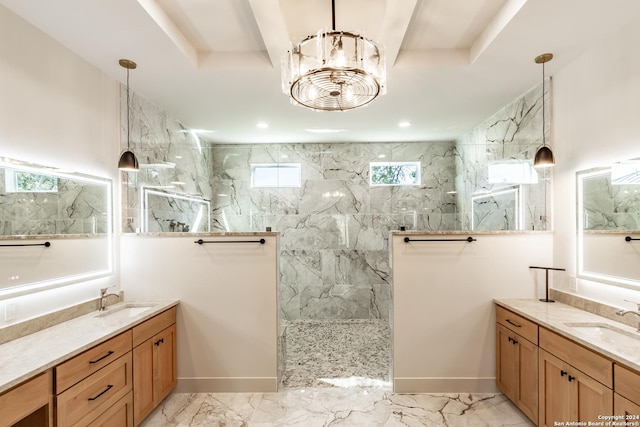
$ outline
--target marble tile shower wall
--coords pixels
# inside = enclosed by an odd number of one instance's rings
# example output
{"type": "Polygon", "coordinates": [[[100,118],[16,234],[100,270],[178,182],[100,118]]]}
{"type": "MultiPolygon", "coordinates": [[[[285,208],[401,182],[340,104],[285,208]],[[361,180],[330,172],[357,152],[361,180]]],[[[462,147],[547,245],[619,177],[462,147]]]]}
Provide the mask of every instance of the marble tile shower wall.
{"type": "Polygon", "coordinates": [[[215,145],[211,147],[213,200],[213,229],[222,231],[263,230],[268,227],[281,232],[280,275],[280,299],[281,315],[286,319],[389,319],[390,273],[388,243],[388,231],[404,226],[408,229],[451,230],[456,228],[455,197],[446,192],[454,190],[455,174],[455,148],[453,143],[352,143],[348,144],[299,144],[215,145]],[[418,186],[401,186],[370,187],[369,182],[369,165],[370,161],[421,161],[422,183],[418,186]],[[251,163],[300,163],[302,173],[301,188],[251,188],[251,163]]]}
{"type": "MultiPolygon", "coordinates": [[[[537,148],[542,144],[542,83],[536,86],[501,109],[465,135],[456,141],[457,156],[456,161],[457,176],[456,181],[457,205],[461,213],[461,229],[492,230],[511,230],[515,229],[532,230],[546,230],[550,222],[545,209],[550,199],[550,170],[538,170],[538,184],[493,184],[489,182],[488,166],[497,163],[517,163],[523,160],[531,164],[537,148]],[[521,204],[520,216],[522,224],[516,222],[516,204],[521,204]]],[[[546,109],[545,130],[546,140],[549,144],[550,118],[550,88],[544,96],[546,109]]]]}
{"type": "MultiPolygon", "coordinates": [[[[183,231],[184,224],[193,224],[203,204],[211,200],[213,193],[210,180],[211,159],[206,134],[200,135],[187,129],[184,125],[154,104],[134,92],[131,95],[131,120],[130,139],[132,148],[139,160],[140,170],[136,173],[128,173],[123,181],[123,204],[126,208],[123,213],[122,229],[126,232],[160,232],[183,231]],[[146,208],[141,215],[141,204],[146,208]]],[[[127,145],[126,91],[125,86],[121,86],[121,145],[124,150],[127,145]]],[[[190,228],[189,231],[209,231],[208,222],[203,220],[197,229],[190,228]]]]}

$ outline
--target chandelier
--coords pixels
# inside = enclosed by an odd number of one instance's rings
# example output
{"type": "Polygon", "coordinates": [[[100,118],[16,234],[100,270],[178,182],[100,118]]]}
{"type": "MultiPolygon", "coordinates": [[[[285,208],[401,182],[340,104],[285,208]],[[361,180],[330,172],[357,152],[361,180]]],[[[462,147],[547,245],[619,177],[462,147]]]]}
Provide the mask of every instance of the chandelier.
{"type": "Polygon", "coordinates": [[[335,31],[335,0],[332,0],[332,31],[320,31],[308,36],[293,46],[283,58],[282,65],[282,91],[289,96],[292,103],[316,110],[329,111],[344,111],[364,106],[377,97],[386,93],[386,67],[383,49],[370,40],[361,35],[351,32],[335,31]]]}

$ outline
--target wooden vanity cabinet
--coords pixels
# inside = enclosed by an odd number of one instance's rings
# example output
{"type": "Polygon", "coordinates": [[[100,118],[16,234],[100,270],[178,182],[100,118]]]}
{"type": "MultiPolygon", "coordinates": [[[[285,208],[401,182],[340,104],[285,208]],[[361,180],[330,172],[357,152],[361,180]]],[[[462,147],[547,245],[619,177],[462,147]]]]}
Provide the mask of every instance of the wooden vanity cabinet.
{"type": "Polygon", "coordinates": [[[541,327],[539,339],[540,351],[539,378],[539,426],[554,426],[555,422],[568,421],[595,422],[602,421],[597,417],[613,413],[613,363],[608,359],[574,342],[546,329],[541,327]]]}
{"type": "Polygon", "coordinates": [[[142,420],[149,415],[158,404],[175,388],[177,381],[176,334],[176,308],[174,307],[133,328],[133,388],[134,426],[139,425],[142,420]]]}
{"type": "Polygon", "coordinates": [[[41,426],[46,427],[53,426],[52,413],[52,376],[51,371],[47,371],[1,394],[0,395],[0,426],[28,427],[41,426]]]}
{"type": "MultiPolygon", "coordinates": [[[[614,397],[614,414],[619,415],[627,416],[631,415],[636,416],[640,416],[640,374],[621,365],[615,364],[614,369],[615,388],[614,397]]],[[[633,422],[638,420],[629,420],[633,422]]]]}
{"type": "Polygon", "coordinates": [[[540,371],[539,426],[554,426],[554,423],[564,420],[575,421],[600,421],[598,416],[611,414],[613,407],[613,393],[611,389],[567,363],[545,351],[540,349],[540,371]]]}
{"type": "MultiPolygon", "coordinates": [[[[56,375],[55,389],[56,395],[56,414],[57,426],[88,426],[103,417],[105,413],[112,411],[115,405],[132,390],[132,335],[130,330],[89,349],[77,356],[55,367],[56,375]]],[[[125,427],[133,425],[124,423],[119,425],[125,427]]]]}
{"type": "Polygon", "coordinates": [[[496,305],[496,386],[509,398],[536,424],[538,416],[538,326],[534,323],[496,305]]]}

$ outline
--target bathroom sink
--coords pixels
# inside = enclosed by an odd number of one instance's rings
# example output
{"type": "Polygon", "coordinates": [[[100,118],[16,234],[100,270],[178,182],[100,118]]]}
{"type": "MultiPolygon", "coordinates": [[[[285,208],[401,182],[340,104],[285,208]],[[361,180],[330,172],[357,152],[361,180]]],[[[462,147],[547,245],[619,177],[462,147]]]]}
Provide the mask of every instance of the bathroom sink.
{"type": "Polygon", "coordinates": [[[587,322],[583,323],[565,323],[565,325],[571,327],[576,334],[585,338],[589,338],[597,340],[605,344],[624,347],[637,347],[640,343],[640,333],[636,333],[624,330],[608,324],[587,322]]]}
{"type": "Polygon", "coordinates": [[[124,320],[128,318],[134,317],[156,306],[156,304],[146,303],[123,303],[125,304],[109,307],[104,311],[99,312],[95,317],[98,318],[102,318],[112,320],[124,320]]]}

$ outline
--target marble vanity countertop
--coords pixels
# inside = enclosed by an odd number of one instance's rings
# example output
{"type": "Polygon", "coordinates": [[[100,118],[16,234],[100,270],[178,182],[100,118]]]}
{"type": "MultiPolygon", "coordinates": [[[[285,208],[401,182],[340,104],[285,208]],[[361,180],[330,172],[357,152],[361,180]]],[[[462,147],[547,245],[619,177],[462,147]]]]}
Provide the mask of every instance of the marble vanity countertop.
{"type": "Polygon", "coordinates": [[[537,300],[525,299],[494,299],[495,303],[524,317],[550,330],[555,332],[630,368],[640,371],[640,353],[638,349],[640,345],[640,334],[635,328],[559,302],[551,303],[545,303],[537,300]],[[581,334],[571,327],[570,324],[608,325],[638,339],[638,344],[633,346],[619,345],[612,343],[606,343],[600,339],[581,334]]]}
{"type": "Polygon", "coordinates": [[[15,340],[0,345],[0,394],[26,380],[57,365],[66,360],[110,338],[115,336],[179,303],[178,299],[168,301],[127,301],[109,306],[107,311],[103,312],[96,311],[53,326],[15,340]],[[121,316],[116,314],[119,308],[126,305],[149,306],[146,310],[128,317],[121,316]],[[103,314],[108,312],[112,312],[113,316],[103,314]]]}

